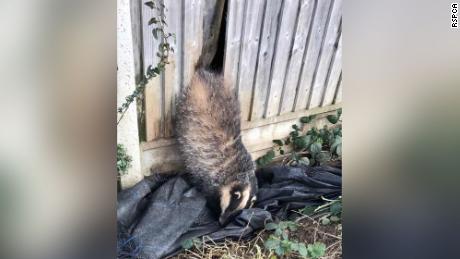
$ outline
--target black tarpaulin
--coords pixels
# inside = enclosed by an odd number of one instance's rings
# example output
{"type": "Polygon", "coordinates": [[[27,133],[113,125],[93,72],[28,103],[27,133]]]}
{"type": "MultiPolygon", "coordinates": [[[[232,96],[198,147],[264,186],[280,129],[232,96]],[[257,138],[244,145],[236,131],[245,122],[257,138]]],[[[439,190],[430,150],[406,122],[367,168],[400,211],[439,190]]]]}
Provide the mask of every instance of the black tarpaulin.
{"type": "Polygon", "coordinates": [[[313,167],[296,167],[274,166],[257,170],[259,190],[254,208],[243,210],[234,220],[224,227],[219,225],[217,216],[207,207],[205,198],[181,176],[170,176],[164,177],[158,176],[148,177],[133,187],[118,193],[117,221],[118,225],[118,258],[160,258],[171,255],[180,251],[182,242],[189,239],[205,235],[217,242],[227,238],[248,238],[256,231],[263,228],[265,223],[273,220],[286,218],[292,210],[300,209],[310,205],[319,205],[323,203],[322,196],[328,198],[335,198],[341,195],[341,169],[327,166],[313,167]]]}

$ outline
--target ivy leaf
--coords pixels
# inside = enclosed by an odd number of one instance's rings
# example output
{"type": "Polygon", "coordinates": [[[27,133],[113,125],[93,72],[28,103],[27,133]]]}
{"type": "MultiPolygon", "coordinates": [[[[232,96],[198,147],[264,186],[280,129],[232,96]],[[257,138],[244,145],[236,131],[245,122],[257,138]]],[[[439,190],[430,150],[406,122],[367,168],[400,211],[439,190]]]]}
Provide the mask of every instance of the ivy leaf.
{"type": "Polygon", "coordinates": [[[313,154],[318,154],[321,150],[322,146],[320,142],[318,141],[314,142],[314,143],[310,145],[310,152],[313,154]]]}
{"type": "Polygon", "coordinates": [[[158,40],[158,31],[157,33],[158,29],[156,28],[152,30],[153,35],[156,40],[158,40]]]}
{"type": "Polygon", "coordinates": [[[278,139],[273,140],[273,143],[277,144],[279,146],[283,146],[283,141],[278,139]]]}
{"type": "Polygon", "coordinates": [[[265,229],[268,230],[274,230],[278,228],[278,225],[274,223],[269,223],[265,225],[265,229]]]}
{"type": "Polygon", "coordinates": [[[181,244],[182,248],[187,249],[191,249],[193,247],[194,243],[192,239],[187,239],[181,242],[181,244]]]}
{"type": "Polygon", "coordinates": [[[305,148],[306,148],[306,142],[304,138],[302,137],[297,137],[294,141],[295,148],[298,150],[305,148]]]}
{"type": "Polygon", "coordinates": [[[294,251],[298,251],[299,249],[299,243],[293,242],[290,244],[290,249],[294,251]]]}
{"type": "Polygon", "coordinates": [[[279,150],[279,151],[281,155],[284,155],[285,153],[286,152],[282,149],[279,150]]]}
{"type": "Polygon", "coordinates": [[[339,157],[342,157],[342,144],[339,144],[337,147],[336,152],[339,157]]]}
{"type": "Polygon", "coordinates": [[[342,108],[339,108],[337,111],[338,116],[340,117],[342,113],[342,108]]]}
{"type": "Polygon", "coordinates": [[[315,211],[316,207],[312,206],[308,206],[304,208],[301,211],[302,214],[309,215],[313,215],[315,211]]]}
{"type": "Polygon", "coordinates": [[[307,257],[308,255],[308,250],[304,243],[299,243],[298,246],[298,250],[299,254],[303,257],[307,257]]]}
{"type": "Polygon", "coordinates": [[[333,203],[330,207],[330,211],[332,214],[333,215],[339,215],[342,211],[342,206],[340,202],[335,202],[337,203],[333,203]]]}
{"type": "Polygon", "coordinates": [[[150,25],[155,24],[159,21],[154,17],[150,19],[148,23],[148,25],[150,25]]]}
{"type": "Polygon", "coordinates": [[[275,253],[280,256],[284,255],[285,253],[285,249],[281,246],[279,246],[275,248],[275,253]]]}
{"type": "Polygon", "coordinates": [[[156,8],[155,7],[155,5],[153,1],[148,1],[150,2],[147,2],[144,4],[152,9],[156,8]]]}
{"type": "Polygon", "coordinates": [[[279,240],[272,238],[270,238],[264,242],[264,247],[269,250],[272,250],[276,248],[277,247],[279,247],[279,240]]]}
{"type": "Polygon", "coordinates": [[[327,151],[322,151],[316,155],[316,159],[320,164],[328,161],[332,158],[330,153],[327,151]]]}
{"type": "Polygon", "coordinates": [[[327,119],[330,123],[335,124],[337,123],[339,118],[337,117],[339,116],[333,115],[329,115],[328,114],[327,119]]]}
{"type": "Polygon", "coordinates": [[[295,231],[297,228],[298,227],[296,223],[292,222],[288,222],[288,227],[290,231],[295,231]]]}
{"type": "Polygon", "coordinates": [[[300,158],[298,162],[300,162],[298,163],[302,165],[309,166],[310,164],[310,159],[309,161],[308,157],[303,157],[301,158],[300,158]]]}
{"type": "Polygon", "coordinates": [[[312,116],[305,116],[300,118],[300,120],[301,122],[307,124],[305,123],[309,123],[314,119],[315,115],[310,115],[312,116]]]}
{"type": "Polygon", "coordinates": [[[340,221],[340,218],[337,216],[331,216],[330,219],[331,221],[336,223],[340,221]]]}
{"type": "Polygon", "coordinates": [[[299,131],[299,128],[297,124],[293,124],[292,127],[293,129],[297,131],[298,129],[299,131]]]}
{"type": "Polygon", "coordinates": [[[326,249],[326,245],[323,243],[317,242],[313,244],[309,244],[307,250],[308,250],[308,254],[311,258],[315,259],[325,255],[326,249]]]}
{"type": "Polygon", "coordinates": [[[326,217],[325,217],[321,219],[321,224],[324,225],[329,225],[330,223],[330,219],[326,217]]]}

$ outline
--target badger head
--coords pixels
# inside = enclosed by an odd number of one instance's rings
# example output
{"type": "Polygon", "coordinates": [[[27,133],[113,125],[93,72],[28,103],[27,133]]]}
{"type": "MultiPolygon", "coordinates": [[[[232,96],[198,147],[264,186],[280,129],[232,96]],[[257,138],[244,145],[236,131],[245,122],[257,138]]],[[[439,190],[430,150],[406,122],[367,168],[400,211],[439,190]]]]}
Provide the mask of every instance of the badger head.
{"type": "Polygon", "coordinates": [[[219,219],[219,223],[222,225],[225,225],[241,212],[242,209],[249,208],[253,206],[256,200],[256,196],[258,189],[257,181],[254,170],[250,170],[236,175],[236,176],[226,180],[224,185],[219,188],[220,200],[220,207],[221,211],[219,219]]]}

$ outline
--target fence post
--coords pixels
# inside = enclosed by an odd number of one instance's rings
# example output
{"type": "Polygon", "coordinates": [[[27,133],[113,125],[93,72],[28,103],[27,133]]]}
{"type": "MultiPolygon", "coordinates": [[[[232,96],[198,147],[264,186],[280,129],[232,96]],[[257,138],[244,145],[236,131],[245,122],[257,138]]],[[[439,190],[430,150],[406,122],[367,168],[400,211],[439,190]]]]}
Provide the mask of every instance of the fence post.
{"type": "MultiPolygon", "coordinates": [[[[134,60],[135,60],[134,53],[133,35],[131,11],[131,0],[117,0],[117,64],[118,68],[117,75],[117,108],[124,102],[126,96],[132,93],[135,88],[135,78],[136,74],[134,60]]],[[[129,108],[123,118],[117,126],[117,143],[124,145],[128,153],[132,158],[132,165],[126,174],[121,177],[121,184],[122,188],[126,188],[132,186],[143,178],[141,171],[140,155],[139,136],[136,106],[135,101],[129,108]]]]}

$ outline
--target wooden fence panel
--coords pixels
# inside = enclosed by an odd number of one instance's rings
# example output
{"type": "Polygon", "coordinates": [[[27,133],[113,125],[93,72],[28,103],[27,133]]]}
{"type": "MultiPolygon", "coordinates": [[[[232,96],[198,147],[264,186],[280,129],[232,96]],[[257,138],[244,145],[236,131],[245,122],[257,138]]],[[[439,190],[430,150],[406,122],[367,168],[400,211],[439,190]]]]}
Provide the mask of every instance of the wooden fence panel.
{"type": "Polygon", "coordinates": [[[167,32],[175,34],[175,38],[169,38],[169,42],[174,51],[169,54],[169,63],[165,68],[164,84],[165,100],[164,106],[165,120],[165,137],[167,138],[173,136],[173,120],[175,113],[175,102],[177,94],[180,92],[182,81],[183,62],[182,61],[183,57],[181,53],[183,52],[183,32],[182,27],[183,19],[183,0],[171,1],[165,0],[165,13],[167,25],[167,32]]]}
{"type": "Polygon", "coordinates": [[[321,56],[318,64],[316,70],[314,77],[314,81],[310,93],[310,99],[308,104],[308,108],[315,108],[320,106],[323,96],[325,89],[328,74],[329,74],[331,66],[331,62],[335,52],[336,52],[341,21],[342,0],[336,0],[333,2],[333,6],[328,23],[327,30],[321,51],[321,56]]]}
{"type": "Polygon", "coordinates": [[[310,26],[313,19],[313,13],[316,2],[315,0],[302,0],[301,3],[299,15],[298,14],[296,29],[294,42],[292,47],[284,85],[284,91],[281,102],[280,114],[283,114],[294,111],[295,100],[299,78],[301,73],[302,64],[305,52],[305,49],[310,30],[310,26]]]}
{"type": "Polygon", "coordinates": [[[340,36],[340,37],[335,55],[331,65],[332,66],[328,79],[326,86],[325,85],[326,88],[323,100],[321,105],[322,107],[333,104],[335,94],[338,86],[342,68],[342,36],[340,36]]]}
{"type": "MultiPolygon", "coordinates": [[[[281,98],[283,94],[283,89],[290,51],[292,48],[292,44],[294,41],[295,30],[299,8],[299,0],[285,0],[282,10],[278,33],[275,48],[275,52],[272,71],[270,75],[271,77],[269,88],[269,93],[267,106],[265,114],[266,118],[278,115],[280,107],[281,98]]],[[[285,93],[289,95],[293,93],[285,93]]]]}
{"type": "Polygon", "coordinates": [[[299,83],[296,100],[295,109],[297,111],[306,109],[313,79],[319,57],[324,35],[326,28],[329,11],[331,3],[331,0],[318,0],[309,40],[307,44],[308,46],[304,60],[301,77],[299,83]]]}
{"type": "Polygon", "coordinates": [[[224,80],[232,86],[235,86],[238,80],[238,68],[240,53],[240,49],[243,24],[244,17],[246,0],[228,0],[228,10],[226,34],[226,43],[224,61],[224,80]]]}
{"type": "Polygon", "coordinates": [[[267,0],[262,31],[262,37],[261,37],[259,54],[257,64],[257,69],[253,97],[251,120],[260,119],[264,116],[267,100],[268,88],[272,65],[275,43],[281,10],[282,1],[276,0],[267,0]]]}
{"type": "MultiPolygon", "coordinates": [[[[289,127],[279,126],[295,120],[300,116],[319,113],[331,112],[340,106],[342,98],[342,49],[341,21],[343,0],[227,0],[226,20],[223,71],[224,81],[234,87],[240,99],[243,131],[248,134],[245,138],[251,152],[259,152],[261,147],[269,148],[271,144],[272,134],[288,134],[289,127]],[[252,136],[260,136],[255,139],[248,139],[252,136]]],[[[174,151],[173,124],[176,98],[182,88],[188,84],[194,72],[194,67],[201,54],[206,26],[204,15],[212,0],[153,0],[165,5],[164,11],[167,23],[166,31],[176,34],[176,40],[170,39],[170,43],[175,52],[170,53],[169,63],[162,75],[150,81],[145,91],[145,106],[147,142],[142,144],[143,151],[160,155],[160,149],[168,149],[171,155],[174,151]]],[[[139,0],[142,5],[139,19],[142,29],[139,37],[142,41],[140,54],[144,74],[149,65],[156,65],[158,58],[156,54],[161,38],[155,39],[148,24],[155,11],[144,5],[148,0],[139,0]]],[[[145,153],[147,163],[156,163],[157,159],[151,158],[145,153]]]]}
{"type": "Polygon", "coordinates": [[[256,64],[259,46],[261,26],[262,26],[263,15],[265,0],[250,0],[247,5],[245,12],[244,23],[242,33],[243,33],[241,47],[241,53],[237,86],[238,85],[239,100],[241,104],[241,119],[245,121],[249,120],[251,101],[256,68],[256,64]]]}
{"type": "MultiPolygon", "coordinates": [[[[164,120],[163,113],[163,108],[161,105],[163,102],[163,93],[164,89],[161,78],[161,77],[156,77],[149,81],[145,89],[145,94],[146,134],[147,142],[158,138],[163,135],[164,120]]],[[[159,59],[156,55],[158,47],[161,42],[161,37],[155,38],[152,32],[154,25],[149,25],[148,23],[151,18],[158,16],[158,10],[149,7],[145,5],[145,2],[149,2],[149,0],[141,0],[142,2],[141,16],[142,20],[143,55],[143,73],[145,74],[150,65],[154,66],[158,63],[159,59]]]]}

